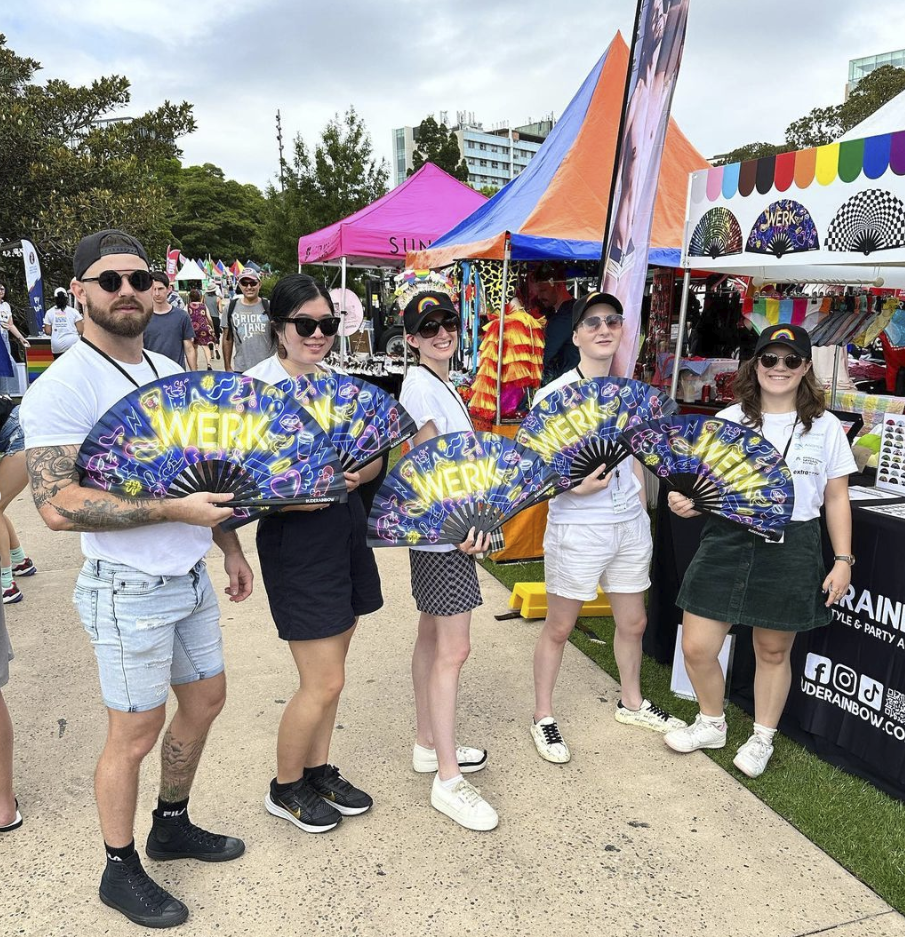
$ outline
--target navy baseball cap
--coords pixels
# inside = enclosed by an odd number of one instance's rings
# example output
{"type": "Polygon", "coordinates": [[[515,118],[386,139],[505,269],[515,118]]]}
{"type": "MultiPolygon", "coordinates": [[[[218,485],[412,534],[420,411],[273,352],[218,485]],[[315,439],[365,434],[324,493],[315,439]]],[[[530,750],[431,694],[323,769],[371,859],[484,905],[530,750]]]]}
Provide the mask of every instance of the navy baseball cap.
{"type": "Polygon", "coordinates": [[[80,280],[91,266],[106,255],[131,254],[140,258],[149,266],[148,256],[142,244],[132,236],[118,229],[106,229],[82,238],[75,250],[73,261],[75,279],[80,280]]]}
{"type": "Polygon", "coordinates": [[[406,304],[403,314],[403,320],[406,332],[411,335],[415,335],[426,317],[430,314],[436,312],[444,312],[459,315],[450,297],[445,293],[438,291],[425,291],[417,294],[406,304]]]}
{"type": "Polygon", "coordinates": [[[573,307],[572,314],[572,318],[573,330],[576,329],[584,314],[594,305],[610,305],[618,315],[623,315],[623,307],[619,299],[611,294],[602,292],[593,292],[576,301],[573,307]]]}
{"type": "Polygon", "coordinates": [[[812,349],[810,336],[806,330],[799,326],[778,324],[770,326],[762,331],[757,341],[754,354],[758,356],[767,347],[772,344],[781,344],[787,346],[803,358],[808,359],[812,358],[812,349]]]}

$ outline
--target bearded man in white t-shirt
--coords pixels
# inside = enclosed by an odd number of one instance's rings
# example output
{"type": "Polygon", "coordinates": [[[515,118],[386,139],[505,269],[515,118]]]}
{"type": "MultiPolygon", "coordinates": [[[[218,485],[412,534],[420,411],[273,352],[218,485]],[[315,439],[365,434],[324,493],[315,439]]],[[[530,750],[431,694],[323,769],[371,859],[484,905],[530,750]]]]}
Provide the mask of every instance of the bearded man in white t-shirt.
{"type": "Polygon", "coordinates": [[[165,356],[143,350],[142,335],[153,313],[147,255],[138,241],[121,231],[107,230],[85,237],[76,248],[71,290],[86,311],[83,335],[26,394],[20,409],[33,497],[44,522],[54,531],[81,531],[85,560],[76,585],[75,602],[96,654],[103,698],[108,711],[108,734],[95,776],[95,790],[107,861],[100,885],[100,899],[135,923],[155,927],[176,926],[188,917],[187,907],[148,877],[135,850],[133,831],[141,762],[154,747],[165,722],[165,706],[171,685],[178,704],[162,741],[160,793],[145,851],[151,858],[225,861],[244,853],[242,840],[205,831],[188,820],[188,797],[209,728],[225,702],[225,681],[218,605],[203,560],[213,541],[224,551],[231,601],[241,601],[251,594],[253,576],[234,532],[225,534],[217,526],[232,515],[228,495],[200,492],[177,499],[127,499],[105,491],[80,487],[76,459],[80,446],[100,417],[118,400],[156,378],[181,373],[183,369],[165,356]]]}
{"type": "MultiPolygon", "coordinates": [[[[608,596],[615,621],[614,653],[619,673],[622,696],[616,707],[615,718],[621,723],[666,732],[686,724],[643,697],[640,686],[642,639],[647,621],[643,595],[650,585],[649,572],[652,550],[650,522],[644,501],[642,467],[629,456],[606,476],[602,467],[569,491],[554,498],[550,503],[544,546],[545,573],[548,613],[534,653],[535,711],[531,731],[539,755],[555,764],[569,762],[571,754],[554,717],[552,696],[561,666],[564,647],[577,621],[583,603],[597,597],[598,584],[608,596]]],[[[576,301],[572,313],[572,340],[580,355],[579,365],[537,391],[535,404],[563,386],[582,380],[607,376],[622,339],[623,312],[619,299],[609,294],[596,292],[576,301]]]]}

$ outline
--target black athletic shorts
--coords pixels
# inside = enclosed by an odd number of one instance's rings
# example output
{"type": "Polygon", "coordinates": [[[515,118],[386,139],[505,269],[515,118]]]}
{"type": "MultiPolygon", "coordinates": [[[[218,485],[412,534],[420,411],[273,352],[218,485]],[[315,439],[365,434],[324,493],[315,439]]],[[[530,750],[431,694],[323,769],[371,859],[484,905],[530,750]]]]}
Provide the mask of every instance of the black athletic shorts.
{"type": "Polygon", "coordinates": [[[281,639],[292,641],[320,639],[343,633],[353,626],[355,618],[378,610],[383,604],[379,574],[372,549],[366,546],[366,517],[359,493],[352,492],[347,503],[309,512],[292,511],[274,514],[259,522],[256,539],[263,579],[272,615],[281,639]]]}

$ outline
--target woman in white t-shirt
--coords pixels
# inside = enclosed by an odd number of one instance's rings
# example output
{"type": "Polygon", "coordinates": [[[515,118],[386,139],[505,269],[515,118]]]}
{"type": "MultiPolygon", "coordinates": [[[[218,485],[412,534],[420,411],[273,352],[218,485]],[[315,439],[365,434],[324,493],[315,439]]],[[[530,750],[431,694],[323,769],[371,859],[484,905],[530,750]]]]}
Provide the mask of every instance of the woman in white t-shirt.
{"type": "MultiPolygon", "coordinates": [[[[423,773],[436,773],[431,790],[431,805],[467,829],[490,830],[498,825],[497,813],[462,775],[486,767],[486,751],[456,745],[456,705],[460,671],[469,654],[471,611],[482,603],[473,554],[487,551],[490,537],[475,542],[475,531],[460,547],[428,546],[409,549],[412,592],[420,617],[412,664],[416,714],[416,742],[413,752],[413,770],[423,773]]],[[[449,364],[457,349],[460,329],[459,315],[447,294],[427,291],[419,293],[406,304],[403,317],[408,345],[418,358],[419,365],[408,370],[399,399],[418,427],[413,446],[445,434],[473,429],[466,405],[449,380],[449,364]]]]}
{"type": "Polygon", "coordinates": [[[69,298],[65,288],[59,287],[55,290],[54,299],[54,308],[47,313],[44,324],[44,332],[51,337],[51,350],[55,360],[79,340],[84,326],[83,318],[81,314],[69,304],[69,298]]]}
{"type": "Polygon", "coordinates": [[[0,354],[5,360],[0,361],[0,394],[13,395],[18,395],[20,391],[15,362],[12,356],[10,340],[11,333],[23,348],[29,348],[30,344],[15,326],[10,305],[6,300],[6,286],[0,282],[0,341],[4,342],[0,354]]]}
{"type": "MultiPolygon", "coordinates": [[[[720,517],[709,518],[697,553],[686,574],[676,603],[684,609],[682,647],[687,669],[701,709],[693,725],[667,734],[664,741],[676,751],[687,752],[702,748],[723,748],[727,740],[723,708],[725,681],[717,658],[731,624],[751,626],[756,657],[754,734],[740,748],[733,763],[750,778],[760,776],[774,751],[772,742],[791,687],[790,655],[796,632],[828,625],[832,619],[830,607],[845,594],[851,580],[851,517],[847,476],[857,468],[840,421],[824,409],[824,392],[813,375],[810,338],[803,328],[778,324],[765,330],[758,339],[754,358],[741,366],[734,386],[738,403],[718,413],[719,417],[758,429],[784,456],[793,476],[795,501],[791,522],[783,529],[783,542],[771,543],[720,517]],[[822,505],[835,557],[829,574],[824,567],[819,515],[822,505]]],[[[672,491],[669,496],[670,508],[681,517],[695,515],[691,500],[672,491]]]]}
{"type": "MultiPolygon", "coordinates": [[[[365,813],[373,804],[372,798],[346,780],[328,758],[351,640],[360,616],[379,610],[383,603],[379,575],[372,551],[366,544],[366,514],[357,488],[377,475],[383,460],[377,460],[356,473],[345,472],[348,501],[342,504],[291,506],[269,515],[259,521],[256,542],[265,590],[279,637],[287,642],[299,675],[299,688],[284,709],[277,740],[277,774],[265,799],[266,810],[307,832],[316,833],[332,830],[343,817],[365,813]]],[[[245,372],[274,386],[299,375],[330,371],[322,362],[332,348],[340,321],[326,287],[305,274],[290,274],[276,284],[269,304],[270,330],[276,353],[245,372]]]]}

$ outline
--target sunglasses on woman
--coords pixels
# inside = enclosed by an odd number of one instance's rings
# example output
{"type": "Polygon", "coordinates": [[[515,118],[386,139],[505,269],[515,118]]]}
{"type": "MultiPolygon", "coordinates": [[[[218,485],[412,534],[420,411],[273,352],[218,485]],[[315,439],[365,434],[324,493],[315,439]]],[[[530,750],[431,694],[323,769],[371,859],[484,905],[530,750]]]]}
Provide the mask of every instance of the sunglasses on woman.
{"type": "Polygon", "coordinates": [[[758,359],[763,367],[768,370],[776,367],[781,359],[789,370],[796,370],[801,367],[805,359],[800,355],[792,353],[781,357],[775,354],[769,353],[762,353],[758,359]]]}
{"type": "Polygon", "coordinates": [[[109,293],[119,292],[124,278],[136,292],[144,292],[150,289],[153,282],[150,272],[146,270],[135,270],[125,275],[113,270],[102,271],[97,277],[83,277],[80,282],[84,283],[95,282],[105,291],[109,293]]]}
{"type": "Polygon", "coordinates": [[[275,318],[272,321],[294,325],[298,335],[305,338],[313,336],[318,327],[324,337],[331,337],[336,335],[341,321],[339,316],[329,316],[321,318],[315,318],[307,316],[275,318]]]}
{"type": "Polygon", "coordinates": [[[454,333],[459,330],[460,324],[458,316],[453,314],[449,314],[440,319],[429,319],[420,326],[418,330],[418,334],[426,338],[433,338],[439,333],[441,326],[448,333],[454,333]]]}

